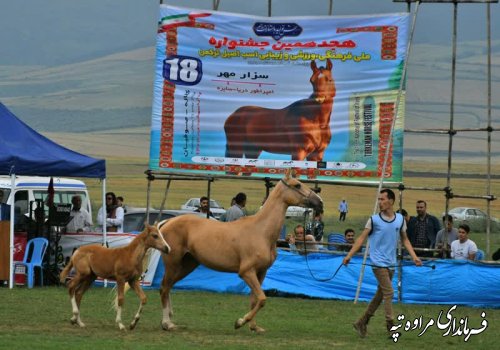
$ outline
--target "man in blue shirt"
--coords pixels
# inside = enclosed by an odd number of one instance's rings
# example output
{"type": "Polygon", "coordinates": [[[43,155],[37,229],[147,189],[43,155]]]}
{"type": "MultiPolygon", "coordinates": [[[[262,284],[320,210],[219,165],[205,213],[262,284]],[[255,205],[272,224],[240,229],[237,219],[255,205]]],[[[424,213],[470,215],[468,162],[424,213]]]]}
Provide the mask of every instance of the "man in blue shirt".
{"type": "Polygon", "coordinates": [[[397,243],[399,238],[417,266],[421,266],[422,263],[415,253],[411,244],[406,234],[406,223],[402,215],[395,212],[393,208],[395,200],[395,195],[393,191],[389,189],[384,189],[380,191],[378,198],[379,213],[370,217],[363,231],[343,261],[343,265],[347,265],[352,257],[362,246],[366,238],[368,238],[370,254],[370,259],[372,264],[373,272],[378,282],[378,287],[375,295],[372,299],[365,312],[358,321],[353,324],[354,328],[362,338],[366,336],[368,320],[372,317],[383,300],[384,306],[387,331],[391,335],[391,329],[394,324],[392,305],[392,300],[394,295],[394,291],[392,285],[392,280],[397,261],[396,260],[396,253],[397,243]]]}

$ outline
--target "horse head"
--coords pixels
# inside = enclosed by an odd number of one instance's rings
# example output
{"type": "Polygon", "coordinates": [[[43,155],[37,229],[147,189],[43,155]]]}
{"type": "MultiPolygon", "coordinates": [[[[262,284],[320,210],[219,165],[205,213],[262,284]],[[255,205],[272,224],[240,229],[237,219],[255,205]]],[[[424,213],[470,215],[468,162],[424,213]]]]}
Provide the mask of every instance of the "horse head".
{"type": "MultiPolygon", "coordinates": [[[[310,66],[313,73],[310,79],[313,89],[313,94],[310,96],[313,100],[321,105],[329,105],[330,107],[336,94],[336,90],[334,80],[332,74],[332,69],[333,65],[330,59],[327,59],[326,68],[322,67],[318,68],[314,60],[311,61],[310,66]]],[[[320,121],[320,128],[324,129],[329,126],[330,118],[330,113],[325,113],[323,120],[320,121]]]]}
{"type": "Polygon", "coordinates": [[[290,206],[300,206],[304,207],[313,208],[317,212],[323,212],[323,202],[321,198],[312,190],[306,186],[297,179],[291,175],[290,169],[280,181],[286,188],[285,192],[284,197],[285,202],[290,206]]]}
{"type": "Polygon", "coordinates": [[[147,223],[145,223],[145,227],[142,233],[145,233],[145,240],[144,244],[149,248],[154,248],[159,250],[167,254],[170,252],[171,248],[165,240],[163,236],[159,231],[156,225],[150,225],[147,223]]]}

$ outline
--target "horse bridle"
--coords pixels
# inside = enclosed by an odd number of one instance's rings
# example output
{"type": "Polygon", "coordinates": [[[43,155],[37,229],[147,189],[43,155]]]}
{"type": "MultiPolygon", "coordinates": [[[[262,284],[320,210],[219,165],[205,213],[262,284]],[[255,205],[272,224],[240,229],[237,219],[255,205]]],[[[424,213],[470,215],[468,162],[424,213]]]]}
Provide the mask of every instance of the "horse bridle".
{"type": "Polygon", "coordinates": [[[300,190],[292,186],[291,186],[282,179],[279,180],[284,184],[284,185],[290,189],[294,190],[295,191],[301,195],[301,196],[306,198],[308,203],[311,203],[310,196],[311,198],[311,194],[315,191],[313,191],[310,189],[309,193],[306,195],[300,192],[300,190]]]}

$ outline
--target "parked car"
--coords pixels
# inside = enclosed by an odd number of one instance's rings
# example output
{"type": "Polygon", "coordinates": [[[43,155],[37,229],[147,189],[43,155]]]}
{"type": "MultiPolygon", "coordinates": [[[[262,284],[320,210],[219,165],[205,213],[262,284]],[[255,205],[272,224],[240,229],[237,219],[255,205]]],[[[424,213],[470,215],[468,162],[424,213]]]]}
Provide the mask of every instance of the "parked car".
{"type": "MultiPolygon", "coordinates": [[[[146,208],[133,208],[129,207],[124,215],[124,233],[134,233],[141,232],[144,228],[144,224],[146,217],[146,208]]],[[[158,222],[175,217],[181,215],[194,215],[205,216],[200,213],[195,213],[189,210],[166,210],[162,211],[161,217],[158,221],[159,210],[155,209],[150,209],[149,218],[149,223],[152,224],[156,221],[158,222]]]]}
{"type": "Polygon", "coordinates": [[[291,217],[298,218],[303,218],[308,211],[309,215],[312,215],[312,209],[298,206],[289,206],[287,209],[286,213],[286,217],[289,218],[293,218],[291,217]]]}
{"type": "MultiPolygon", "coordinates": [[[[213,214],[216,219],[220,219],[221,216],[226,213],[226,210],[216,201],[212,199],[210,199],[210,210],[213,214]]],[[[197,210],[200,206],[200,203],[199,198],[190,198],[185,204],[181,206],[182,211],[183,210],[188,210],[193,211],[197,210]]]]}
{"type": "MultiPolygon", "coordinates": [[[[479,224],[482,226],[486,224],[488,217],[487,213],[477,208],[463,207],[458,207],[449,210],[449,214],[452,216],[455,223],[458,224],[461,222],[466,222],[470,225],[479,224]]],[[[499,225],[499,219],[492,217],[490,217],[492,223],[492,227],[499,225]]]]}

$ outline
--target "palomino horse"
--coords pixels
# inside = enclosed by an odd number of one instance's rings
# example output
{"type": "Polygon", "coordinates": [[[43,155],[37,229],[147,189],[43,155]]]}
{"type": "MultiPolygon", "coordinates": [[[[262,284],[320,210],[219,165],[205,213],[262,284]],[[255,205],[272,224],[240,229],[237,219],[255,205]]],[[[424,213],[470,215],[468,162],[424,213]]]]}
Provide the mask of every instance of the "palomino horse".
{"type": "Polygon", "coordinates": [[[171,320],[172,312],[170,297],[170,291],[175,283],[187,276],[200,264],[212,269],[224,272],[235,272],[244,280],[251,290],[250,302],[251,310],[235,322],[236,330],[250,321],[250,329],[257,332],[261,332],[265,330],[257,326],[255,317],[260,308],[264,306],[266,298],[261,286],[268,270],[276,258],[276,243],[285,219],[285,215],[288,205],[310,207],[320,210],[323,205],[321,198],[315,193],[296,179],[291,177],[289,171],[284,178],[278,183],[261,209],[254,216],[248,216],[232,222],[221,222],[214,220],[209,220],[193,215],[184,215],[171,219],[159,229],[172,249],[171,253],[163,256],[166,271],[162,283],[160,292],[163,309],[162,327],[167,331],[176,327],[171,320]]]}
{"type": "Polygon", "coordinates": [[[322,161],[325,150],[331,141],[330,121],[336,89],[332,75],[332,63],[328,58],[326,68],[317,68],[315,61],[311,61],[312,75],[310,79],[314,92],[308,98],[297,101],[282,109],[272,109],[255,106],[245,106],[238,109],[227,118],[224,126],[226,137],[226,157],[235,158],[250,158],[255,159],[259,157],[262,151],[281,154],[290,154],[292,160],[301,160],[322,161]]]}
{"type": "Polygon", "coordinates": [[[156,227],[146,224],[144,231],[137,235],[134,240],[124,247],[112,248],[106,248],[99,245],[89,245],[78,248],[74,253],[69,263],[60,274],[60,282],[64,283],[73,266],[77,273],[68,284],[68,288],[72,306],[73,315],[71,319],[71,324],[77,324],[81,327],[86,327],[80,317],[80,305],[83,295],[90,287],[97,277],[116,280],[117,295],[116,302],[116,322],[121,330],[125,329],[121,319],[122,307],[124,303],[124,287],[127,281],[140,299],[140,306],[134,318],[129,327],[133,330],[139,320],[142,309],[147,299],[140,285],[139,279],[143,270],[143,258],[149,248],[155,248],[167,254],[169,253],[170,248],[156,227]]]}

